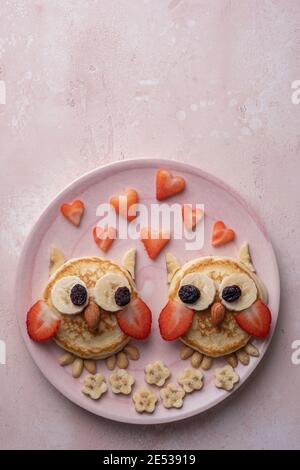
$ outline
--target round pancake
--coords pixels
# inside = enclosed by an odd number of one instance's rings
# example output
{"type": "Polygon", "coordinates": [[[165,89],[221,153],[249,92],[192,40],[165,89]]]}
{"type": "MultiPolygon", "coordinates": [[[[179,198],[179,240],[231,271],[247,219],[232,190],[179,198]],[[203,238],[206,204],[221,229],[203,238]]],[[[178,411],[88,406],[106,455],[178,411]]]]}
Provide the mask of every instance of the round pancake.
{"type": "MultiPolygon", "coordinates": [[[[121,350],[128,342],[130,338],[123,333],[119,327],[114,313],[107,312],[102,310],[99,327],[95,332],[90,332],[82,314],[70,315],[60,314],[61,318],[61,325],[54,339],[59,346],[77,356],[84,358],[103,359],[121,350]]],[[[132,289],[133,296],[136,296],[136,289],[133,281],[128,272],[112,261],[98,257],[86,257],[71,260],[62,265],[50,278],[45,288],[43,295],[45,302],[53,309],[55,309],[51,301],[51,292],[53,287],[58,280],[66,276],[77,276],[84,281],[89,291],[90,299],[93,300],[93,289],[98,279],[108,272],[114,272],[122,274],[126,277],[132,289]]]]}
{"type": "MultiPolygon", "coordinates": [[[[195,312],[192,325],[186,334],[180,338],[183,343],[199,352],[211,357],[217,357],[229,354],[243,347],[248,343],[250,336],[238,326],[234,318],[234,313],[226,309],[224,320],[219,326],[212,326],[211,319],[210,308],[199,312],[195,312]]],[[[267,293],[263,285],[256,275],[251,272],[241,263],[233,258],[212,256],[195,259],[185,264],[181,268],[174,276],[171,282],[169,290],[169,299],[176,299],[181,279],[188,273],[199,272],[206,274],[215,281],[217,288],[215,301],[220,301],[218,288],[223,278],[233,273],[244,273],[248,275],[252,278],[256,285],[258,293],[258,297],[267,303],[267,293]]]]}

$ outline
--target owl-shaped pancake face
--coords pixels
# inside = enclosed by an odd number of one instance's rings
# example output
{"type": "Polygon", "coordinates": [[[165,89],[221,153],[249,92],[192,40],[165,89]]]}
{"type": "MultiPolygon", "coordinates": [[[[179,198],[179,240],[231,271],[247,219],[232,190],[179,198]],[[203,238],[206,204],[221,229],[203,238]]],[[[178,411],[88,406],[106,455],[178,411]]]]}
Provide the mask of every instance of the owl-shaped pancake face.
{"type": "Polygon", "coordinates": [[[120,350],[129,341],[130,337],[137,339],[144,339],[150,334],[152,318],[151,311],[138,295],[134,281],[134,252],[131,258],[131,262],[124,267],[110,260],[97,257],[88,257],[69,260],[57,269],[50,278],[44,290],[43,299],[33,306],[28,313],[28,331],[31,337],[38,340],[53,338],[59,346],[83,358],[104,358],[120,350]],[[40,329],[36,332],[37,321],[33,325],[33,318],[40,322],[40,329]],[[54,319],[60,324],[54,329],[54,319]],[[43,335],[42,339],[40,334],[43,329],[43,335]],[[35,334],[39,334],[38,339],[35,334]]]}
{"type": "Polygon", "coordinates": [[[186,344],[204,354],[215,357],[230,353],[239,349],[247,343],[251,336],[266,336],[270,330],[271,315],[267,306],[267,293],[262,283],[250,268],[238,260],[232,258],[215,256],[198,258],[187,263],[180,267],[173,256],[167,255],[167,266],[169,270],[169,301],[160,314],[159,323],[162,338],[171,340],[179,338],[186,344]],[[170,270],[170,259],[172,259],[171,266],[170,270]]]}

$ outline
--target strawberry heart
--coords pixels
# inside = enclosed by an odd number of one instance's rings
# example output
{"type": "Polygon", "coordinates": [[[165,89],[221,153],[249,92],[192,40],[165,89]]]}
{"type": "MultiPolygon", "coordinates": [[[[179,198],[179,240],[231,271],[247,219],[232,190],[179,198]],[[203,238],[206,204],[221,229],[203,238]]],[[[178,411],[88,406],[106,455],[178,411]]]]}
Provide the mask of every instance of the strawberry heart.
{"type": "Polygon", "coordinates": [[[110,203],[114,208],[116,212],[124,217],[129,221],[131,221],[137,217],[135,205],[138,203],[138,192],[134,189],[131,188],[126,190],[123,194],[112,196],[110,200],[110,203]]]}
{"type": "Polygon", "coordinates": [[[107,225],[104,229],[103,227],[98,226],[93,228],[93,234],[94,240],[97,245],[103,252],[107,252],[112,244],[115,238],[117,233],[115,228],[113,227],[107,227],[107,225]]]}
{"type": "Polygon", "coordinates": [[[156,194],[157,200],[163,200],[176,194],[182,192],[185,188],[185,181],[183,177],[179,176],[174,176],[167,170],[162,169],[157,171],[156,178],[156,194]]]}
{"type": "Polygon", "coordinates": [[[193,208],[191,204],[184,204],[182,207],[182,217],[184,225],[187,229],[188,230],[193,230],[202,218],[204,214],[203,210],[200,208],[193,208]]]}
{"type": "Polygon", "coordinates": [[[215,222],[213,226],[212,237],[212,245],[216,247],[221,246],[230,242],[234,240],[235,238],[235,233],[233,229],[229,228],[227,228],[224,222],[220,220],[215,222]]]}

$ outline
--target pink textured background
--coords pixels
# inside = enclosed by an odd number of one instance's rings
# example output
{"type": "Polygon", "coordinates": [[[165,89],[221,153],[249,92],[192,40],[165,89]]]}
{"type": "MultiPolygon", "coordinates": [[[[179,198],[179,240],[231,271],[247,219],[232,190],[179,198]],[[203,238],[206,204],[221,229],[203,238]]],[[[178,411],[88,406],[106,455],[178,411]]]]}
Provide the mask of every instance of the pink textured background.
{"type": "Polygon", "coordinates": [[[7,104],[0,104],[1,147],[0,160],[1,271],[0,336],[7,343],[7,366],[0,365],[0,448],[135,448],[158,449],[205,448],[298,448],[300,439],[300,367],[291,363],[291,341],[300,338],[299,240],[300,220],[299,183],[300,107],[291,103],[291,82],[300,78],[300,5],[298,1],[206,0],[89,0],[72,1],[44,0],[11,0],[0,4],[0,79],[6,82],[7,104]],[[243,195],[263,221],[276,249],[282,280],[281,315],[276,333],[266,358],[247,385],[222,405],[204,415],[175,424],[141,428],[107,421],[79,409],[53,389],[38,371],[23,344],[13,311],[15,271],[24,240],[42,210],[65,185],[86,171],[108,162],[133,157],[174,158],[195,164],[223,179],[243,195]]]}

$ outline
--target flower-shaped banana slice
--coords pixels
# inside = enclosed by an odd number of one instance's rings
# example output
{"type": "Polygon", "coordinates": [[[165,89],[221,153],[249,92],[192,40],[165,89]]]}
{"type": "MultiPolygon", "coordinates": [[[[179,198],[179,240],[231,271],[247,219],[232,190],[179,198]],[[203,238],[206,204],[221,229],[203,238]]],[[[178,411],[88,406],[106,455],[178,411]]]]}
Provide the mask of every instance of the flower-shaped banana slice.
{"type": "Polygon", "coordinates": [[[109,379],[113,393],[118,394],[120,394],[129,395],[135,382],[135,378],[131,375],[124,369],[119,369],[111,375],[109,379]]]}
{"type": "Polygon", "coordinates": [[[239,377],[231,365],[227,365],[221,368],[216,368],[214,371],[214,383],[216,387],[221,388],[228,391],[232,390],[235,384],[239,381],[239,377]]]}
{"type": "Polygon", "coordinates": [[[190,393],[194,391],[195,390],[200,390],[203,386],[203,378],[204,376],[202,372],[193,368],[186,368],[177,378],[178,383],[180,384],[186,393],[190,393]]]}
{"type": "Polygon", "coordinates": [[[151,363],[145,366],[145,381],[149,384],[154,385],[152,384],[159,386],[157,387],[162,387],[165,383],[165,382],[170,375],[170,372],[168,368],[160,361],[156,361],[153,363],[151,363]]]}
{"type": "Polygon", "coordinates": [[[98,400],[107,390],[107,388],[108,388],[106,383],[105,378],[101,373],[96,373],[98,374],[88,374],[84,379],[83,387],[82,388],[82,392],[87,395],[94,400],[98,400]]]}
{"type": "Polygon", "coordinates": [[[179,386],[171,383],[166,386],[160,390],[160,394],[163,404],[165,408],[181,408],[183,404],[183,399],[185,395],[185,391],[179,386]]]}
{"type": "Polygon", "coordinates": [[[141,413],[145,412],[149,413],[153,413],[153,410],[154,412],[157,401],[157,397],[153,391],[145,387],[142,387],[134,393],[133,398],[134,405],[137,412],[141,413]]]}

